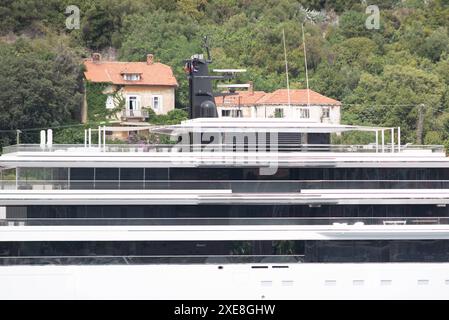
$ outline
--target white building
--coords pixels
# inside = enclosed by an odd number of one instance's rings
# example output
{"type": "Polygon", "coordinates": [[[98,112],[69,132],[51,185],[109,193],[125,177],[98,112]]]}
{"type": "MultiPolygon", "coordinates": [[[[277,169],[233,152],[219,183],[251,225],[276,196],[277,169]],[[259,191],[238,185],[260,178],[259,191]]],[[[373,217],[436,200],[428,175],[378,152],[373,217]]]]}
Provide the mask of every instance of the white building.
{"type": "Polygon", "coordinates": [[[341,102],[322,95],[312,90],[300,89],[280,89],[271,93],[267,93],[263,91],[254,91],[251,84],[248,91],[238,91],[235,95],[231,95],[222,97],[217,97],[216,100],[219,117],[237,117],[260,118],[286,118],[290,120],[296,120],[300,119],[306,122],[321,123],[340,124],[340,114],[341,102]]]}

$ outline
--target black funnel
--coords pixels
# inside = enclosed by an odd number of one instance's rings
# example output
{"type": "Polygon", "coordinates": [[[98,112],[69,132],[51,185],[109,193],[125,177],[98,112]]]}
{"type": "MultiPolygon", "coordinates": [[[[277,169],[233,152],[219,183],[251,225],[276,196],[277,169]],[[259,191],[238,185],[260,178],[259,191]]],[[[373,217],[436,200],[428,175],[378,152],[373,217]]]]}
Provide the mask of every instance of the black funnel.
{"type": "Polygon", "coordinates": [[[215,77],[210,77],[208,67],[210,60],[204,59],[202,55],[194,55],[191,59],[186,61],[185,69],[188,75],[189,83],[190,113],[190,118],[218,117],[216,105],[212,88],[212,79],[215,77]]]}

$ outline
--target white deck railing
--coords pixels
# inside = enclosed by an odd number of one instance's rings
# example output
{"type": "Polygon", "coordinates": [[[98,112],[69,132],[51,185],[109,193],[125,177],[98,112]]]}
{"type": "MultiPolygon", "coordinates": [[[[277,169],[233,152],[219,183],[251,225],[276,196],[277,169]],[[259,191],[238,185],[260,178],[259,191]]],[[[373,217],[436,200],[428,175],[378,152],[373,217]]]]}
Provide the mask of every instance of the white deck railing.
{"type": "Polygon", "coordinates": [[[197,145],[153,144],[107,144],[100,147],[96,145],[91,145],[91,147],[87,147],[82,144],[55,144],[51,146],[42,146],[38,144],[21,144],[17,145],[7,146],[3,148],[3,154],[22,152],[47,152],[66,151],[87,150],[107,152],[170,152],[174,151],[183,152],[195,151],[206,152],[214,152],[214,146],[225,152],[245,151],[246,152],[268,150],[276,150],[282,152],[286,151],[291,152],[340,152],[344,153],[348,152],[375,153],[404,153],[413,152],[440,153],[444,153],[444,146],[440,145],[404,145],[398,150],[397,145],[394,146],[394,150],[391,150],[391,145],[385,145],[383,152],[374,144],[366,145],[336,145],[314,144],[305,144],[301,145],[295,144],[274,144],[260,147],[260,149],[255,145],[223,144],[218,145],[208,144],[197,145]]]}

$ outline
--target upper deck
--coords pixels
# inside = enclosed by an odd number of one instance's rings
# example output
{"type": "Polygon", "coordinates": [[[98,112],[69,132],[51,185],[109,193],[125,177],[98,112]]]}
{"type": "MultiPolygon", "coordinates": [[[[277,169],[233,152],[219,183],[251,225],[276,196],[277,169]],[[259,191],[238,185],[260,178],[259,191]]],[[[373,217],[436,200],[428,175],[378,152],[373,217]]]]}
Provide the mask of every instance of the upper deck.
{"type": "Polygon", "coordinates": [[[210,166],[231,167],[269,167],[275,165],[279,167],[379,167],[449,167],[449,160],[446,156],[442,146],[429,146],[403,145],[392,149],[391,145],[385,145],[382,149],[375,145],[281,145],[275,149],[260,151],[255,151],[239,149],[234,145],[220,145],[218,150],[206,145],[192,145],[188,148],[177,145],[94,145],[89,146],[81,145],[61,145],[43,146],[32,144],[30,145],[15,145],[4,148],[4,153],[0,158],[0,167],[93,167],[138,167],[142,168],[159,167],[206,167],[210,166]]]}
{"type": "Polygon", "coordinates": [[[125,168],[180,167],[306,167],[449,167],[449,160],[446,156],[443,146],[436,145],[422,146],[401,143],[400,128],[367,127],[321,123],[313,123],[280,119],[238,119],[202,118],[185,121],[178,125],[133,127],[100,127],[94,130],[86,130],[84,144],[58,145],[43,141],[39,144],[23,144],[5,147],[0,158],[0,167],[121,167],[125,168]],[[147,130],[153,133],[166,134],[176,137],[173,144],[158,145],[142,144],[106,144],[106,131],[133,130],[147,130]],[[293,139],[287,135],[291,134],[300,140],[309,135],[320,135],[341,134],[354,131],[372,133],[373,142],[366,145],[315,144],[293,139]],[[97,131],[98,141],[92,142],[92,131],[97,131]]]}

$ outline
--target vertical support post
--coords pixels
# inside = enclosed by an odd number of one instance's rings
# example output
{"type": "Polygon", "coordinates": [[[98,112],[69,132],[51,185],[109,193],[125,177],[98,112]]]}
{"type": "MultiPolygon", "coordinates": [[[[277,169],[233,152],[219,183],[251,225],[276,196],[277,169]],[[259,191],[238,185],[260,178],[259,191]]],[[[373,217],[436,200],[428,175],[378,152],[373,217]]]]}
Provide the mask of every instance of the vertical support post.
{"type": "Polygon", "coordinates": [[[40,133],[40,146],[42,149],[45,148],[46,142],[46,132],[45,130],[41,130],[40,133]]]}
{"type": "Polygon", "coordinates": [[[383,129],[382,128],[381,135],[382,151],[383,154],[385,151],[385,130],[383,129]]]}
{"type": "Polygon", "coordinates": [[[16,144],[19,145],[20,143],[20,135],[22,132],[22,131],[17,129],[16,132],[16,144]]]}
{"type": "Polygon", "coordinates": [[[401,150],[401,132],[400,127],[397,128],[398,142],[398,152],[402,151],[401,150]]]}
{"type": "Polygon", "coordinates": [[[91,147],[91,142],[92,134],[92,130],[90,127],[88,130],[88,145],[90,149],[91,147]]]}
{"type": "Polygon", "coordinates": [[[84,146],[86,149],[87,145],[87,129],[85,129],[84,132],[84,146]]]}
{"type": "Polygon", "coordinates": [[[376,153],[378,153],[378,146],[379,142],[378,131],[377,128],[375,132],[376,132],[376,143],[375,141],[376,147],[376,153]]]}
{"type": "Polygon", "coordinates": [[[394,153],[394,128],[391,128],[391,152],[394,153]]]}
{"type": "Polygon", "coordinates": [[[101,151],[101,126],[99,126],[98,129],[98,146],[101,151]]]}
{"type": "Polygon", "coordinates": [[[105,152],[106,150],[106,126],[103,126],[103,146],[105,152]]]}
{"type": "Polygon", "coordinates": [[[48,129],[47,132],[47,145],[48,147],[52,147],[53,141],[53,136],[52,129],[48,129]]]}

